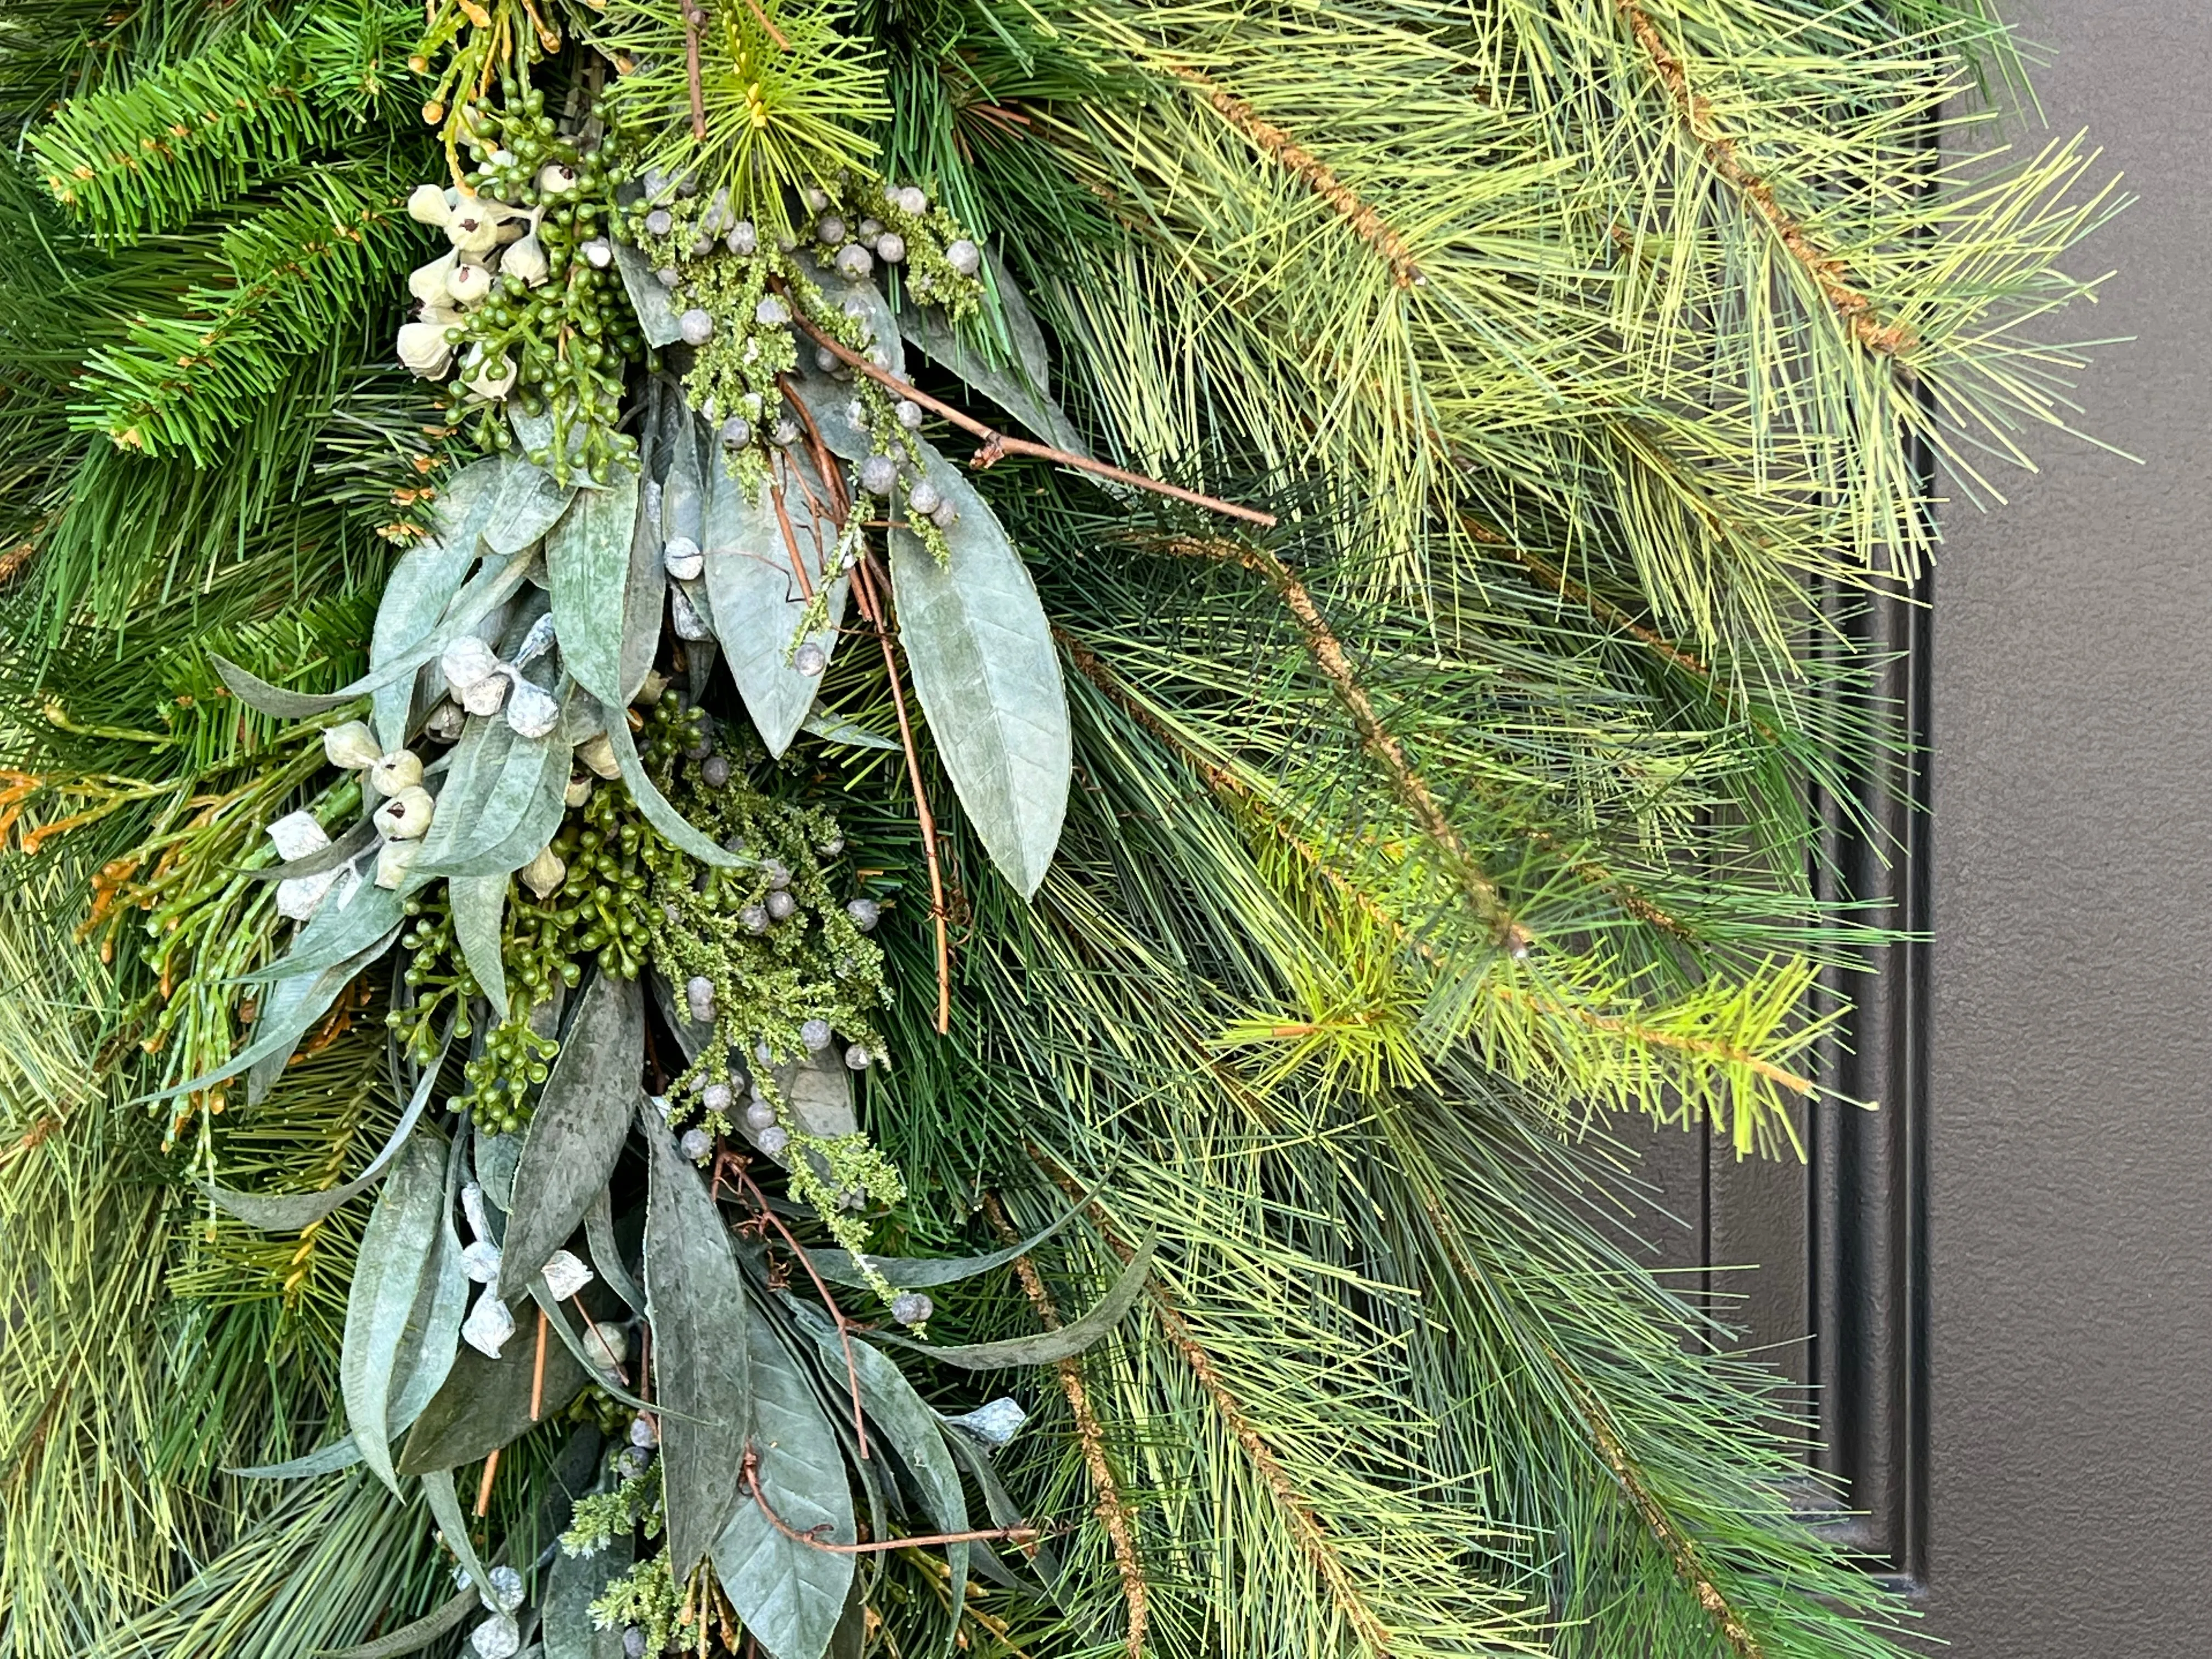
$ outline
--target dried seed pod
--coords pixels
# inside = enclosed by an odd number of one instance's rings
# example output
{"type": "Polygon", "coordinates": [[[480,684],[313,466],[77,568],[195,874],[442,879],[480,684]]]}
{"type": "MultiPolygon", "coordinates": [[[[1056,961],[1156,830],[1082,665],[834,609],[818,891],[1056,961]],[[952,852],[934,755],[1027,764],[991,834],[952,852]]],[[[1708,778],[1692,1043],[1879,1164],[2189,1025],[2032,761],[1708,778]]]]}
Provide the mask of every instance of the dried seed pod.
{"type": "Polygon", "coordinates": [[[587,771],[572,770],[571,776],[563,793],[564,807],[574,808],[585,805],[590,798],[595,780],[587,771]]]}
{"type": "Polygon", "coordinates": [[[541,900],[548,897],[562,885],[567,873],[567,865],[550,845],[538,852],[519,872],[520,878],[533,894],[541,900]]]}
{"type": "Polygon", "coordinates": [[[451,243],[463,256],[489,253],[500,244],[502,219],[479,198],[465,198],[443,225],[451,243]]]}
{"type": "Polygon", "coordinates": [[[466,711],[457,702],[449,698],[441,700],[425,718],[424,734],[435,741],[449,744],[459,740],[465,728],[466,711]]]}
{"type": "Polygon", "coordinates": [[[488,1241],[479,1239],[465,1248],[460,1257],[465,1274],[471,1281],[479,1284],[490,1284],[495,1282],[499,1275],[502,1258],[500,1249],[488,1241]]]}
{"type": "Polygon", "coordinates": [[[550,693],[517,675],[507,702],[505,716],[511,729],[523,738],[533,739],[545,737],[554,730],[561,720],[561,705],[550,693]]]}
{"type": "Polygon", "coordinates": [[[483,264],[458,260],[447,274],[446,286],[448,295],[456,302],[465,307],[477,305],[489,295],[493,284],[493,273],[483,264]]]}
{"type": "MultiPolygon", "coordinates": [[[[330,763],[349,770],[359,770],[375,766],[383,753],[370,727],[364,722],[356,720],[326,729],[323,735],[324,751],[330,763]]],[[[286,857],[299,856],[287,853],[286,857]]]]}
{"type": "Polygon", "coordinates": [[[562,195],[572,191],[577,187],[578,177],[575,169],[564,163],[550,162],[540,168],[536,179],[537,189],[548,195],[562,195]]]}
{"type": "Polygon", "coordinates": [[[565,1249],[557,1249],[545,1262],[540,1270],[548,1291],[556,1300],[563,1301],[577,1294],[594,1279],[595,1276],[591,1269],[572,1253],[565,1249]]]}
{"type": "Polygon", "coordinates": [[[427,832],[434,815],[434,803],[428,792],[418,785],[399,791],[378,807],[374,816],[378,833],[386,840],[398,841],[417,840],[427,832]]]}
{"type": "Polygon", "coordinates": [[[620,776],[620,766],[610,739],[603,731],[576,746],[574,758],[599,778],[611,781],[620,776]]]}
{"type": "Polygon", "coordinates": [[[900,1323],[911,1328],[918,1328],[927,1323],[933,1312],[933,1304],[929,1297],[921,1291],[907,1291],[895,1297],[890,1304],[891,1316],[900,1323]]]}
{"type": "Polygon", "coordinates": [[[413,297],[427,305],[443,305],[449,297],[447,280],[458,263],[459,254],[450,251],[442,257],[410,272],[408,281],[409,289],[413,297]]]}
{"type": "Polygon", "coordinates": [[[713,639],[713,630],[701,617],[683,588],[678,587],[672,590],[671,596],[672,621],[678,637],[687,641],[699,641],[713,639]]]}
{"type": "Polygon", "coordinates": [[[423,763],[410,750],[400,749],[379,757],[368,770],[370,786],[378,795],[388,798],[422,782],[423,763]]]}
{"type": "Polygon", "coordinates": [[[447,646],[440,659],[441,672],[449,687],[456,692],[464,692],[501,671],[501,665],[495,653],[485,641],[474,635],[462,635],[447,646]]]}
{"type": "Polygon", "coordinates": [[[502,664],[499,672],[489,675],[461,692],[459,699],[467,714],[488,717],[499,712],[506,701],[509,682],[508,672],[502,664]]]}
{"type": "Polygon", "coordinates": [[[668,575],[678,580],[690,580],[698,578],[703,571],[703,554],[696,542],[688,538],[678,536],[670,539],[664,544],[663,562],[668,575]]]}

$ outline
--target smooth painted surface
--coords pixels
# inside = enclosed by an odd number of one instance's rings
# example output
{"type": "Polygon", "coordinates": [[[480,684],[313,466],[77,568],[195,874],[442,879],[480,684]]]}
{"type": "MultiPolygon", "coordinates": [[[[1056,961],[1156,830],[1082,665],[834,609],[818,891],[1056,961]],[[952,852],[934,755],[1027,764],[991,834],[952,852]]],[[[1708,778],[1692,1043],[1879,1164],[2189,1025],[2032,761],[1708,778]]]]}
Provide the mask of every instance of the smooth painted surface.
{"type": "Polygon", "coordinates": [[[1929,1626],[1956,1659],[2204,1659],[2212,1648],[2212,0],[2037,0],[2007,10],[2060,54],[2038,81],[2053,131],[2089,128],[2142,201],[2074,262],[2077,271],[2119,271],[2078,335],[2137,335],[2136,343],[2101,348],[2079,384],[2090,428],[2143,460],[2138,467],[2065,441],[2040,440],[2041,476],[2008,481],[2014,505],[1986,518],[1954,510],[1935,586],[1935,942],[1930,1154],[1933,1320],[1929,1626]]]}

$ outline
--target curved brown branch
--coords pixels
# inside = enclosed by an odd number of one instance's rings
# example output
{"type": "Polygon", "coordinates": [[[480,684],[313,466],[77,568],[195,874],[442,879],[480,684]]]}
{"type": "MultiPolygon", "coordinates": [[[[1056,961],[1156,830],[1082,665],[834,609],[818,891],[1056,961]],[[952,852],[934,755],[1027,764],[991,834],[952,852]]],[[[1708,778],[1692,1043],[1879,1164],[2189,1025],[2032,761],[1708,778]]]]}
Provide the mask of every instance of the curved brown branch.
{"type": "Polygon", "coordinates": [[[1019,1526],[842,1544],[818,1537],[822,1527],[804,1530],[793,1528],[776,1512],[766,1497],[758,1476],[758,1449],[748,1444],[741,1467],[754,1500],[764,1517],[783,1535],[800,1544],[825,1553],[851,1555],[881,1553],[906,1548],[940,1547],[958,1543],[1000,1540],[1025,1544],[1039,1537],[1038,1528],[1019,1526]]]}
{"type": "MultiPolygon", "coordinates": [[[[958,409],[933,398],[823,333],[793,306],[793,324],[853,370],[865,374],[901,398],[921,404],[982,441],[969,464],[977,470],[987,468],[1008,454],[1026,455],[1087,472],[1224,515],[1271,528],[1278,522],[1274,515],[1176,486],[1079,454],[1007,434],[958,409]]],[[[771,286],[788,299],[788,285],[771,278],[771,286]]]]}
{"type": "MultiPolygon", "coordinates": [[[[1134,1542],[1132,1512],[1122,1498],[1104,1449],[1104,1434],[1089,1400],[1080,1365],[1074,1358],[1058,1360],[1055,1369],[1073,1416],[1086,1469],[1097,1496],[1094,1511],[1106,1529],[1115,1556],[1128,1619],[1125,1646],[1130,1659],[1142,1659],[1148,1625],[1148,1589],[1134,1542]]],[[[1042,1324],[1048,1330],[1059,1329],[1061,1322],[1049,1291],[1029,1256],[1017,1257],[1014,1266],[1042,1324]]],[[[985,1194],[984,1208],[995,1231],[1009,1243],[1018,1237],[995,1194],[985,1194]]]]}
{"type": "Polygon", "coordinates": [[[1716,173],[1735,190],[1812,278],[1856,339],[1877,356],[1899,356],[1918,345],[1917,335],[1907,324],[1882,321],[1871,298],[1846,281],[1844,260],[1819,246],[1805,225],[1779,203],[1770,183],[1741,159],[1734,141],[1716,130],[1710,102],[1691,87],[1686,69],[1638,0],[1615,0],[1617,9],[1652,64],[1655,73],[1716,173]]]}
{"type": "Polygon", "coordinates": [[[1297,143],[1285,131],[1261,117],[1249,103],[1221,88],[1198,69],[1170,64],[1170,72],[1198,91],[1229,125],[1328,203],[1341,216],[1350,228],[1384,258],[1398,287],[1407,289],[1425,284],[1426,281],[1401,236],[1379,213],[1337,177],[1328,166],[1297,143]]]}

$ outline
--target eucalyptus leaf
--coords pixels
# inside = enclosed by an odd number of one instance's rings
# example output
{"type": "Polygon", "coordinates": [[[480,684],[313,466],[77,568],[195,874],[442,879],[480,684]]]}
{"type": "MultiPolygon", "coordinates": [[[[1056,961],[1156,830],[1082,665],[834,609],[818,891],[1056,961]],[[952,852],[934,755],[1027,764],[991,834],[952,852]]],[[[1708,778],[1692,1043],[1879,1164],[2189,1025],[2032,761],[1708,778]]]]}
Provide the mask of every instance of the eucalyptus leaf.
{"type": "Polygon", "coordinates": [[[482,531],[483,540],[492,554],[503,559],[531,546],[557,529],[580,492],[557,482],[550,472],[519,455],[501,457],[499,488],[482,531]]]}
{"type": "Polygon", "coordinates": [[[627,1533],[612,1538],[605,1548],[590,1556],[572,1556],[556,1550],[548,1571],[541,1628],[545,1659],[625,1659],[622,1628],[596,1629],[589,1610],[590,1603],[605,1594],[609,1584],[629,1571],[634,1561],[634,1541],[627,1533]]]}
{"type": "Polygon", "coordinates": [[[420,1477],[423,1492],[447,1547],[456,1554],[466,1576],[468,1587],[480,1593],[489,1585],[488,1571],[476,1553],[458,1499],[450,1468],[428,1471],[420,1477]]]}
{"type": "MultiPolygon", "coordinates": [[[[947,1447],[937,1415],[921,1399],[894,1361],[878,1351],[857,1341],[851,1346],[850,1362],[867,1415],[886,1436],[908,1468],[927,1512],[939,1534],[956,1534],[969,1530],[969,1513],[958,1467],[947,1447]]],[[[815,1310],[795,1304],[795,1314],[833,1369],[842,1372],[848,1357],[836,1327],[815,1310]]],[[[962,1605],[972,1546],[964,1542],[945,1547],[951,1577],[948,1600],[954,1608],[962,1605]]]]}
{"type": "Polygon", "coordinates": [[[873,437],[854,418],[859,407],[853,388],[816,367],[807,342],[800,341],[800,368],[786,377],[787,390],[795,392],[829,453],[846,461],[859,461],[878,447],[873,437]]]}
{"type": "Polygon", "coordinates": [[[350,862],[379,842],[374,818],[363,817],[325,846],[297,859],[246,872],[257,881],[272,884],[325,873],[350,862]]]}
{"type": "Polygon", "coordinates": [[[473,1587],[457,1592],[429,1613],[381,1638],[329,1653],[325,1659],[399,1659],[425,1649],[460,1626],[482,1602],[477,1591],[473,1587]]]}
{"type": "Polygon", "coordinates": [[[299,1457],[281,1463],[228,1468],[223,1472],[234,1477],[247,1479],[284,1480],[317,1477],[346,1468],[363,1461],[359,1444],[349,1432],[337,1439],[299,1457]]]}
{"type": "Polygon", "coordinates": [[[546,538],[545,552],[556,626],[564,669],[575,681],[610,707],[623,708],[635,688],[623,686],[623,650],[631,633],[632,550],[639,518],[640,478],[635,471],[625,471],[577,504],[546,538]]]}
{"type": "Polygon", "coordinates": [[[1049,1240],[1077,1217],[1091,1195],[1086,1194],[1041,1231],[1016,1243],[987,1254],[958,1258],[938,1259],[855,1255],[842,1250],[823,1249],[811,1250],[808,1257],[818,1273],[832,1282],[863,1289],[871,1285],[865,1270],[872,1270],[897,1289],[922,1289],[960,1281],[1009,1264],[1049,1240]]]}
{"type": "Polygon", "coordinates": [[[641,490],[630,534],[623,606],[624,632],[618,659],[619,678],[612,707],[625,707],[635,698],[652,669],[659,649],[667,582],[660,541],[651,522],[644,491],[641,490]]]}
{"type": "MultiPolygon", "coordinates": [[[[459,589],[480,550],[477,530],[471,526],[465,540],[426,539],[402,556],[391,570],[371,634],[369,661],[372,670],[384,666],[415,646],[434,628],[459,589]]],[[[411,676],[384,686],[373,694],[371,719],[378,740],[387,751],[400,746],[404,741],[415,692],[415,680],[411,676]]],[[[462,476],[492,464],[479,462],[462,476]]]]}
{"type": "MultiPolygon", "coordinates": [[[[430,1262],[426,1267],[421,1296],[410,1321],[395,1373],[395,1387],[388,1409],[387,1434],[397,1435],[410,1429],[442,1387],[451,1370],[459,1344],[459,1331],[471,1291],[453,1215],[465,1153],[462,1138],[456,1136],[450,1144],[439,1218],[439,1236],[430,1262]]],[[[424,1081],[434,1079],[436,1066],[427,1068],[424,1081]]]]}
{"type": "Polygon", "coordinates": [[[452,1025],[449,1021],[447,1036],[441,1045],[439,1060],[424,1067],[400,1120],[385,1145],[356,1179],[318,1192],[293,1194],[259,1194],[234,1190],[210,1182],[202,1183],[210,1200],[234,1218],[263,1231],[288,1231],[302,1229],[330,1214],[375,1184],[404,1146],[433,1096],[446,1048],[451,1042],[452,1025]]]}
{"type": "Polygon", "coordinates": [[[641,334],[648,345],[658,347],[673,344],[682,338],[680,318],[669,295],[642,252],[627,242],[615,242],[616,259],[626,294],[640,323],[641,334]]]}
{"type": "Polygon", "coordinates": [[[1066,703],[1050,628],[1027,571],[988,505],[962,474],[924,445],[927,476],[959,516],[945,534],[951,559],[941,569],[920,540],[902,528],[890,532],[892,576],[902,644],[936,746],[965,810],[999,869],[1024,897],[1034,896],[1048,867],[1060,833],[1072,769],[1072,741],[1066,703]]]}
{"type": "Polygon", "coordinates": [[[637,1410],[659,1413],[665,1420],[673,1411],[664,1401],[658,1404],[630,1391],[615,1374],[600,1363],[599,1358],[586,1349],[583,1339],[568,1322],[566,1311],[554,1300],[541,1273],[531,1281],[528,1293],[544,1317],[546,1327],[591,1377],[594,1384],[611,1397],[637,1410]]]}
{"type": "Polygon", "coordinates": [[[645,771],[626,721],[618,712],[607,723],[606,730],[626,787],[647,821],[681,850],[697,860],[720,867],[744,867],[753,861],[729,853],[686,820],[655,787],[645,771]]]}
{"type": "Polygon", "coordinates": [[[899,739],[874,732],[846,718],[818,711],[809,714],[802,723],[803,729],[826,741],[845,746],[866,748],[891,752],[899,752],[902,746],[899,739]]]}
{"type": "Polygon", "coordinates": [[[238,976],[237,983],[253,984],[303,979],[358,954],[379,934],[402,921],[404,905],[398,892],[362,881],[334,889],[314,915],[295,935],[291,949],[275,963],[238,976]]]}
{"type": "Polygon", "coordinates": [[[497,1361],[465,1345],[458,1349],[449,1376],[416,1423],[395,1461],[398,1474],[405,1476],[476,1462],[530,1431],[539,1421],[561,1414],[590,1380],[584,1367],[564,1346],[549,1339],[546,1346],[540,1417],[533,1420],[530,1412],[536,1349],[534,1343],[519,1333],[497,1361]]]}
{"type": "Polygon", "coordinates": [[[541,738],[517,735],[501,716],[471,717],[454,752],[452,769],[421,849],[409,871],[411,884],[438,875],[507,875],[529,860],[557,831],[572,760],[566,729],[574,690],[563,682],[554,693],[562,702],[562,720],[541,738]]]}
{"type": "Polygon", "coordinates": [[[630,1277],[615,1233],[610,1193],[604,1187],[595,1194],[585,1213],[586,1235],[590,1261],[603,1283],[635,1314],[645,1310],[644,1295],[630,1277]]]}
{"type": "MultiPolygon", "coordinates": [[[[649,1148],[649,1185],[643,1267],[650,1312],[656,1392],[672,1413],[662,1422],[662,1467],[671,1569],[681,1579],[706,1554],[741,1499],[740,1474],[750,1419],[752,1318],[726,1228],[697,1172],[680,1154],[665,1125],[647,1109],[640,1115],[649,1148]]],[[[763,1630],[757,1632],[781,1659],[785,1652],[763,1630]]]]}
{"type": "Polygon", "coordinates": [[[410,1322],[416,1316],[426,1279],[439,1255],[441,1208],[447,1194],[442,1151],[425,1141],[411,1141],[394,1167],[363,1231],[350,1285],[339,1369],[341,1390],[352,1433],[371,1469],[398,1495],[399,1490],[390,1457],[388,1411],[410,1322]]]}
{"type": "Polygon", "coordinates": [[[1149,1237],[1132,1257],[1106,1296],[1084,1316],[1058,1329],[1028,1337],[953,1346],[936,1346],[882,1330],[872,1333],[878,1340],[891,1342],[964,1370],[986,1370],[1051,1364],[1076,1356],[1107,1336],[1143,1292],[1158,1240],[1149,1237]]]}
{"type": "Polygon", "coordinates": [[[507,874],[449,877],[447,886],[455,938],[470,972],[496,1016],[503,1021],[509,1014],[501,948],[501,929],[509,884],[507,874]]]}
{"type": "MultiPolygon", "coordinates": [[[[720,465],[711,468],[707,487],[704,572],[715,634],[747,709],[771,756],[781,757],[815,704],[822,677],[803,674],[787,659],[808,605],[792,561],[794,539],[811,586],[822,583],[823,564],[834,554],[836,531],[826,520],[817,520],[798,480],[805,474],[796,463],[780,495],[793,532],[787,540],[777,507],[777,485],[769,481],[753,496],[720,465]]],[[[834,653],[848,604],[848,579],[840,573],[829,583],[827,623],[809,637],[828,657],[834,653]]]]}
{"type": "MultiPolygon", "coordinates": [[[[854,1516],[842,1449],[817,1400],[807,1374],[765,1319],[755,1319],[747,1331],[752,1376],[751,1442],[763,1497],[787,1527],[802,1534],[820,1527],[824,1541],[850,1543],[855,1540],[854,1516]]],[[[855,1570],[853,1555],[822,1550],[787,1536],[769,1520],[748,1486],[712,1549],[714,1571],[744,1625],[776,1659],[821,1659],[841,1619],[855,1570]]]]}
{"type": "Polygon", "coordinates": [[[535,1275],[581,1222],[595,1195],[603,1195],[623,1147],[636,1099],[644,1060],[644,1013],[638,982],[599,973],[586,986],[531,1119],[514,1180],[508,1225],[503,1245],[502,1285],[535,1275]]]}
{"type": "Polygon", "coordinates": [[[447,645],[475,625],[513,594],[526,577],[532,555],[524,552],[501,564],[489,564],[465,585],[448,609],[444,621],[429,635],[349,685],[325,694],[303,693],[273,685],[216,653],[209,653],[209,659],[230,692],[248,706],[279,720],[304,720],[342,708],[381,688],[400,683],[425,663],[438,658],[447,645]]]}

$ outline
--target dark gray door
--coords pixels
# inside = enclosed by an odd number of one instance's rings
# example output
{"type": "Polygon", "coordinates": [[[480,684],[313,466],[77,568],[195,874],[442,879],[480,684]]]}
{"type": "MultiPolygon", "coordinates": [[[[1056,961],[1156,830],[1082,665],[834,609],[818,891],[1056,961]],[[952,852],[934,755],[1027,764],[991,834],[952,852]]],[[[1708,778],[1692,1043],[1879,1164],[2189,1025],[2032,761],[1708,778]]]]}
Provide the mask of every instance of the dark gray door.
{"type": "Polygon", "coordinates": [[[2013,504],[1989,516],[1949,507],[1931,619],[1895,609],[1877,623],[1913,653],[1896,680],[1934,744],[1923,787],[1935,807],[1899,868],[1860,875],[1936,935],[1931,947],[1890,953],[1844,1083],[1884,1101],[1881,1116],[1824,1113],[1808,1170],[1746,1165],[1680,1134],[1649,1143],[1655,1170],[1686,1227],[1662,1247],[1672,1262],[1761,1266],[1713,1277],[1734,1320],[1812,1390],[1808,1410],[1864,1516],[1857,1534],[1908,1589],[1954,1659],[2203,1659],[2212,1655],[2212,0],[2032,0],[2005,10],[2058,55],[2037,80],[2052,131],[2089,127],[2141,201],[2077,259],[2118,271],[2097,310],[2067,323],[2079,338],[2125,335],[2080,377],[2082,423],[2140,465],[2046,434],[2032,439],[2043,472],[2002,480],[2013,504]]]}

